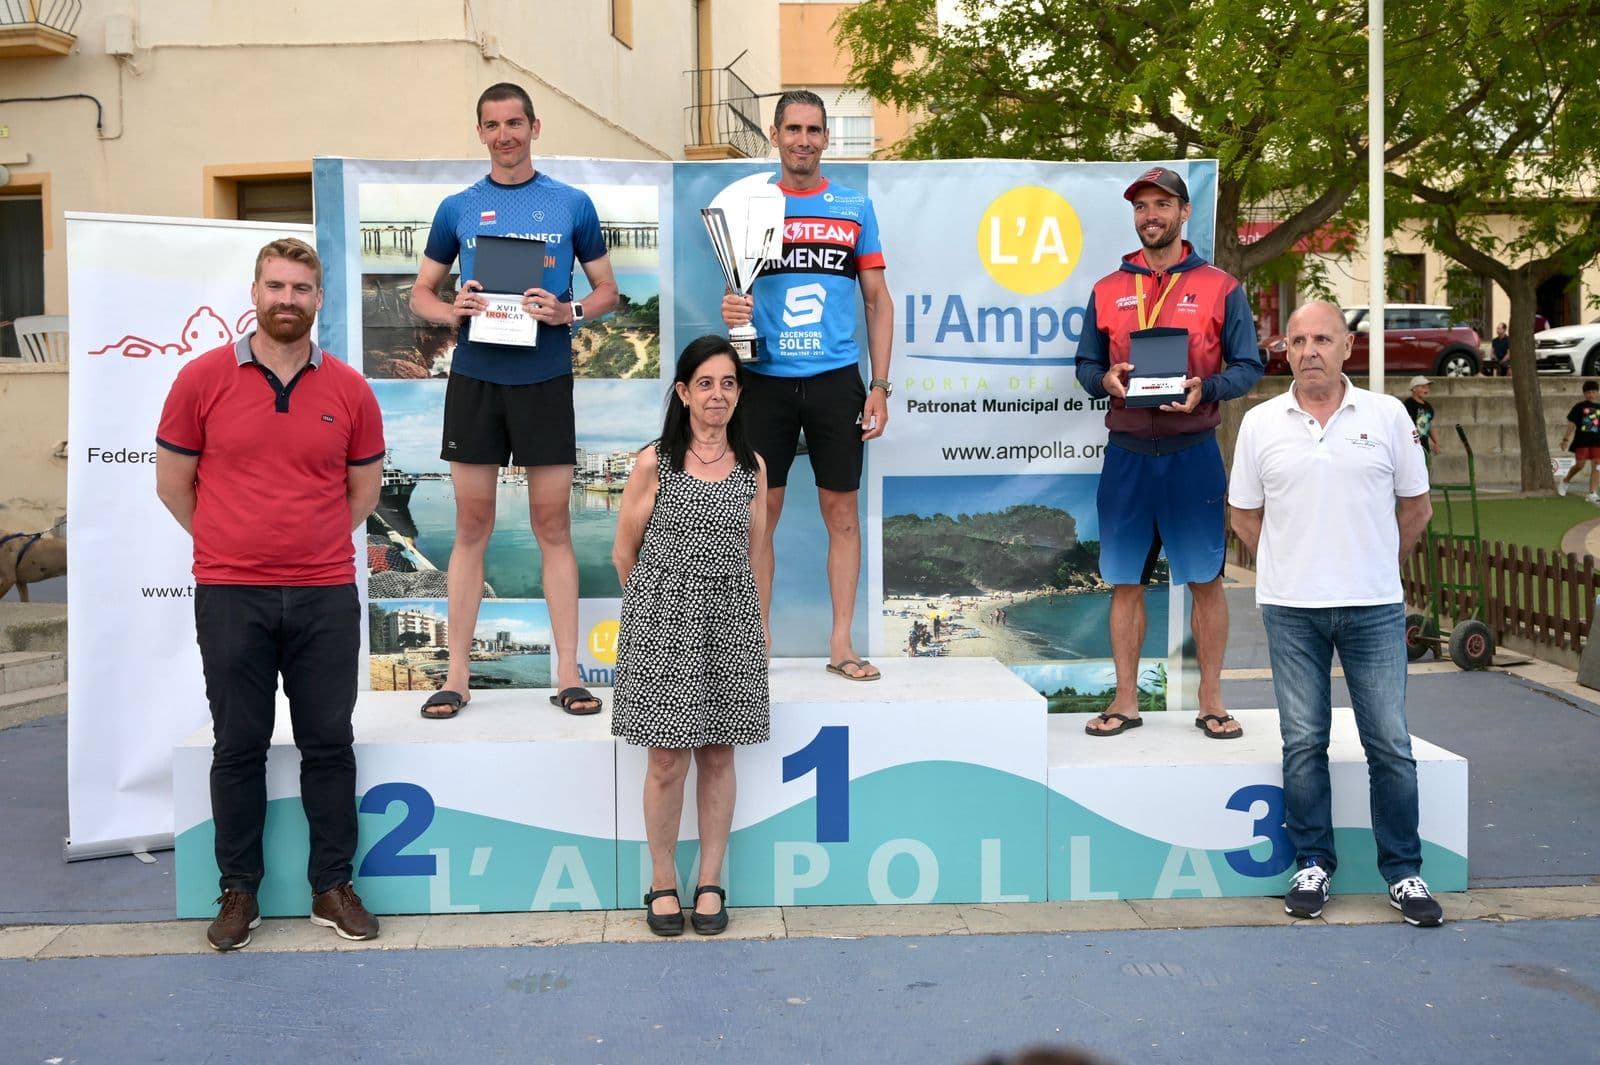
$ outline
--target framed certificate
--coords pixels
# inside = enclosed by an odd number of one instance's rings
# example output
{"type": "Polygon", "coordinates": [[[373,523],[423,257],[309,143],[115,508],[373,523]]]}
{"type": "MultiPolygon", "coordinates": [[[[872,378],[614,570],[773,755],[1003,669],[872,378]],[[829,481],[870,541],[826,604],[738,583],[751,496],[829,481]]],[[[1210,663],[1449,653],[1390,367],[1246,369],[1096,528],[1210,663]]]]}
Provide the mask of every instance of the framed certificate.
{"type": "Polygon", "coordinates": [[[1157,407],[1164,404],[1183,401],[1185,393],[1184,382],[1188,375],[1188,330],[1176,327],[1155,327],[1131,332],[1128,360],[1133,366],[1127,385],[1126,406],[1132,408],[1157,407]]]}

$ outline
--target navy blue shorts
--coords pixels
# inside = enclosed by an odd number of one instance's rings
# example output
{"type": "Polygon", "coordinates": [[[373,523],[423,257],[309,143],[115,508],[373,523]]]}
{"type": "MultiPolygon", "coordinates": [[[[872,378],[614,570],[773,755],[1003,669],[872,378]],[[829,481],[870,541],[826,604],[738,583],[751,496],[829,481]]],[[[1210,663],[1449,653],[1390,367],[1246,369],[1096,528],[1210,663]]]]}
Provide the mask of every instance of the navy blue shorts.
{"type": "Polygon", "coordinates": [[[1112,444],[1107,445],[1097,496],[1100,536],[1100,569],[1103,580],[1114,585],[1148,584],[1156,558],[1164,549],[1173,583],[1207,583],[1221,575],[1224,566],[1226,473],[1218,445],[1213,438],[1172,454],[1142,455],[1112,444]]]}

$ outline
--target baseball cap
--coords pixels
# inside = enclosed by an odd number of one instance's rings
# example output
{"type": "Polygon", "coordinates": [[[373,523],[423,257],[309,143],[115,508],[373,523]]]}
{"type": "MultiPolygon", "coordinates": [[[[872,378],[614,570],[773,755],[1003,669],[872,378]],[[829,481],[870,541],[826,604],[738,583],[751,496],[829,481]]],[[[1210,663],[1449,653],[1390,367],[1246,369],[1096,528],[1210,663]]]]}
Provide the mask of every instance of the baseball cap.
{"type": "Polygon", "coordinates": [[[1430,384],[1429,379],[1425,376],[1419,375],[1412,378],[1408,387],[1412,389],[1430,384]]]}
{"type": "Polygon", "coordinates": [[[1188,203],[1189,193],[1184,179],[1171,169],[1163,167],[1155,167],[1146,171],[1125,190],[1124,195],[1125,200],[1132,201],[1136,193],[1142,186],[1152,185],[1176,196],[1188,203]]]}

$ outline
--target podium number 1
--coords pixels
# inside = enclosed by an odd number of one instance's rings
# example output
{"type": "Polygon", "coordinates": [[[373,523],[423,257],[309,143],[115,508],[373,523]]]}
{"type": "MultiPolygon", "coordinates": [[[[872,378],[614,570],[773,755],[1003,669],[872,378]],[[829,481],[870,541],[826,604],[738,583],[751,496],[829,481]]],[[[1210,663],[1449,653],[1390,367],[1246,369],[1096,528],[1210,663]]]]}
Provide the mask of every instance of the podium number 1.
{"type": "Polygon", "coordinates": [[[784,757],[782,763],[782,781],[787,783],[816,770],[816,842],[849,842],[849,730],[847,726],[823,726],[806,746],[784,757]]]}

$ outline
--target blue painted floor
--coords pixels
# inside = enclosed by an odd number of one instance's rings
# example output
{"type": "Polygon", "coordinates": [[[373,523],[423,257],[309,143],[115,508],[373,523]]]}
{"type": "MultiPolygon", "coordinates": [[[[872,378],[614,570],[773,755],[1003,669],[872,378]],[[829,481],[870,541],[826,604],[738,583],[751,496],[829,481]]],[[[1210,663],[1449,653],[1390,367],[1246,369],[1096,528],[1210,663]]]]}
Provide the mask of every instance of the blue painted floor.
{"type": "Polygon", "coordinates": [[[6,1062],[336,1062],[767,1063],[960,1063],[1042,1042],[1071,1043],[1125,1063],[1440,1062],[1593,1062],[1600,1039],[1600,921],[1499,923],[1473,922],[1420,931],[1401,924],[938,938],[567,946],[537,949],[232,955],[0,963],[0,1021],[6,1062]]]}

